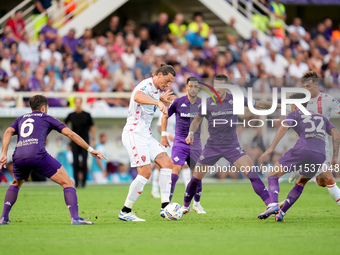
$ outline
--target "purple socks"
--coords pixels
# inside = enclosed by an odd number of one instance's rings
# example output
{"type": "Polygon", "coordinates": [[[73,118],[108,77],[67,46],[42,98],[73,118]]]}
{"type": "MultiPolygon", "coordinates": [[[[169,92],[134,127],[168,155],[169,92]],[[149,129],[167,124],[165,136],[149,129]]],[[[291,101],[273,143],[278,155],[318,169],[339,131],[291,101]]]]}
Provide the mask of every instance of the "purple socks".
{"type": "Polygon", "coordinates": [[[278,177],[276,176],[272,176],[268,177],[268,186],[270,197],[270,202],[273,203],[278,203],[278,199],[279,191],[280,191],[278,177]]]}
{"type": "Polygon", "coordinates": [[[301,186],[297,184],[295,184],[294,188],[291,190],[287,196],[287,197],[281,210],[285,213],[297,200],[300,196],[303,191],[304,187],[301,186]]]}
{"type": "Polygon", "coordinates": [[[270,200],[270,196],[266,187],[260,178],[259,174],[258,174],[254,168],[252,170],[248,172],[247,176],[249,179],[252,185],[255,192],[263,201],[266,205],[268,205],[270,200]]]}
{"type": "Polygon", "coordinates": [[[9,213],[17,199],[18,194],[19,190],[19,188],[15,186],[11,185],[10,185],[6,193],[4,202],[4,206],[2,214],[1,218],[2,217],[4,217],[4,218],[7,222],[9,219],[9,213]]]}
{"type": "Polygon", "coordinates": [[[194,196],[194,201],[196,202],[200,202],[201,195],[202,191],[202,182],[201,180],[198,184],[196,192],[194,196]]]}
{"type": "Polygon", "coordinates": [[[183,206],[188,207],[189,207],[192,199],[196,193],[199,185],[202,187],[202,181],[194,177],[193,176],[187,186],[184,198],[184,201],[183,206]]]}
{"type": "Polygon", "coordinates": [[[176,184],[179,178],[180,177],[176,174],[172,174],[171,177],[171,183],[172,181],[170,194],[169,201],[171,202],[173,195],[176,184]]]}
{"type": "Polygon", "coordinates": [[[76,189],[72,187],[68,187],[64,188],[64,194],[65,202],[68,207],[72,218],[76,220],[80,219],[79,215],[78,214],[78,203],[77,198],[76,189]]]}

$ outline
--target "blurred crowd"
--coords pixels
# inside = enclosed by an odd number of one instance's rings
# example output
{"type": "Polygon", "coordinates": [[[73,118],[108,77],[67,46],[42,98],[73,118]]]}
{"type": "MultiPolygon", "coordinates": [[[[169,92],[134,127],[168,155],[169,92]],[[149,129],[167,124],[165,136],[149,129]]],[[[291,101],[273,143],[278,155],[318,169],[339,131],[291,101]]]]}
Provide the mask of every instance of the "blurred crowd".
{"type": "MultiPolygon", "coordinates": [[[[260,42],[257,30],[253,30],[250,38],[241,38],[234,25],[238,22],[234,17],[226,26],[223,40],[219,42],[214,32],[214,28],[205,23],[203,14],[198,12],[193,15],[192,20],[185,20],[183,15],[178,13],[171,21],[166,13],[160,13],[157,20],[148,25],[136,24],[134,20],[128,20],[123,24],[118,16],[113,16],[104,31],[85,30],[83,36],[75,39],[75,30],[71,29],[66,36],[60,36],[57,29],[53,26],[54,20],[49,17],[46,24],[37,35],[37,41],[33,42],[26,32],[21,10],[17,11],[13,17],[8,21],[0,38],[0,91],[12,91],[97,92],[128,92],[133,90],[134,86],[146,77],[151,76],[153,71],[163,62],[169,63],[175,67],[177,74],[171,89],[176,93],[184,91],[184,84],[187,77],[212,78],[216,73],[226,74],[234,84],[244,87],[252,86],[259,93],[270,92],[272,87],[299,86],[298,81],[302,74],[310,69],[315,70],[324,81],[320,85],[322,89],[338,89],[340,85],[339,65],[340,61],[340,31],[333,29],[332,19],[327,18],[308,32],[302,25],[300,18],[294,18],[293,23],[289,25],[289,34],[282,34],[279,27],[273,26],[270,30],[271,34],[266,42],[260,42]]],[[[87,100],[88,106],[127,106],[130,100],[126,99],[93,97],[87,100]]],[[[73,105],[67,100],[57,98],[49,102],[52,107],[73,105]]],[[[8,95],[0,104],[4,107],[15,107],[15,99],[8,95]]]]}

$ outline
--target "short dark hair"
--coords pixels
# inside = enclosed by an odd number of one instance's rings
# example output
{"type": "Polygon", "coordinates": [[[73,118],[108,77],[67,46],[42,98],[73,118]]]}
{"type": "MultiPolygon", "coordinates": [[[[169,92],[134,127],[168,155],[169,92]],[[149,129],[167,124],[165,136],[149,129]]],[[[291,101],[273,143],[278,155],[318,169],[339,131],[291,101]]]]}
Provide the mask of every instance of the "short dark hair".
{"type": "Polygon", "coordinates": [[[194,20],[197,16],[202,16],[200,17],[204,18],[203,13],[198,11],[196,12],[194,12],[193,17],[194,20]]]}
{"type": "Polygon", "coordinates": [[[305,73],[304,73],[301,79],[301,82],[304,83],[309,81],[310,80],[314,81],[312,82],[317,82],[318,80],[318,76],[316,72],[314,71],[309,71],[305,73]]]}
{"type": "Polygon", "coordinates": [[[199,82],[199,79],[196,77],[192,76],[188,78],[187,77],[186,84],[187,84],[191,81],[199,82]]]}
{"type": "Polygon", "coordinates": [[[222,74],[219,74],[215,76],[214,79],[214,80],[225,81],[227,84],[228,80],[228,77],[226,75],[222,74]]]}
{"type": "Polygon", "coordinates": [[[46,97],[42,95],[36,95],[32,97],[31,97],[29,101],[30,106],[32,110],[33,111],[37,111],[37,110],[39,111],[43,105],[48,106],[48,101],[46,97]]]}
{"type": "Polygon", "coordinates": [[[176,76],[176,72],[174,68],[172,67],[174,66],[163,64],[165,63],[162,63],[160,68],[157,69],[154,73],[154,75],[159,75],[157,74],[162,73],[164,75],[168,75],[169,73],[173,75],[174,77],[176,76]]]}
{"type": "MultiPolygon", "coordinates": [[[[288,98],[293,99],[301,99],[306,98],[306,95],[303,93],[295,93],[289,96],[291,97],[288,98]]],[[[307,107],[308,103],[308,101],[304,103],[301,104],[305,107],[307,107]]]]}

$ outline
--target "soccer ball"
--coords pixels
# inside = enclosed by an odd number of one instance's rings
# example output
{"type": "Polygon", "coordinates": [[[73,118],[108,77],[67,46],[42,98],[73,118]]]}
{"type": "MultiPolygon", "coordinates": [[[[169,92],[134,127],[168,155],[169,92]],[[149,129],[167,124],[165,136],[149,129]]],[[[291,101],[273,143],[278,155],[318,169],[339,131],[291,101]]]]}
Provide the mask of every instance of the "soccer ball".
{"type": "Polygon", "coordinates": [[[178,203],[171,202],[173,203],[170,203],[164,208],[165,218],[169,220],[180,220],[182,218],[183,214],[181,207],[178,203]]]}

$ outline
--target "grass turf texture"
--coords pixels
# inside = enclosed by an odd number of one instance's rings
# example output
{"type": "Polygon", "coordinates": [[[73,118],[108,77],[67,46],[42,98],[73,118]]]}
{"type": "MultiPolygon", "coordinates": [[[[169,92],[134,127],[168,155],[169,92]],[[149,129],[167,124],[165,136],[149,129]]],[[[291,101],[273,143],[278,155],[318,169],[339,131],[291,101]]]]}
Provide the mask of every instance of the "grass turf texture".
{"type": "MultiPolygon", "coordinates": [[[[234,183],[230,184],[207,184],[203,186],[202,204],[207,211],[207,215],[199,215],[192,210],[179,221],[167,221],[159,216],[160,200],[150,197],[151,185],[147,185],[134,207],[136,215],[147,220],[144,222],[127,222],[119,221],[117,216],[125,200],[129,186],[92,186],[77,190],[80,216],[96,222],[93,226],[71,226],[69,212],[64,202],[62,189],[57,186],[24,186],[19,193],[19,197],[10,214],[11,225],[0,226],[0,255],[15,254],[73,254],[218,254],[335,254],[339,249],[340,209],[330,197],[326,188],[317,187],[313,182],[307,185],[300,199],[286,215],[284,223],[275,222],[273,217],[261,221],[256,218],[265,208],[262,202],[252,190],[250,183],[234,183]]],[[[183,184],[178,184],[172,201],[182,204],[184,189],[183,184]]],[[[284,199],[292,185],[281,184],[280,199],[284,199]]],[[[7,187],[0,187],[0,199],[3,201],[7,187]]]]}

